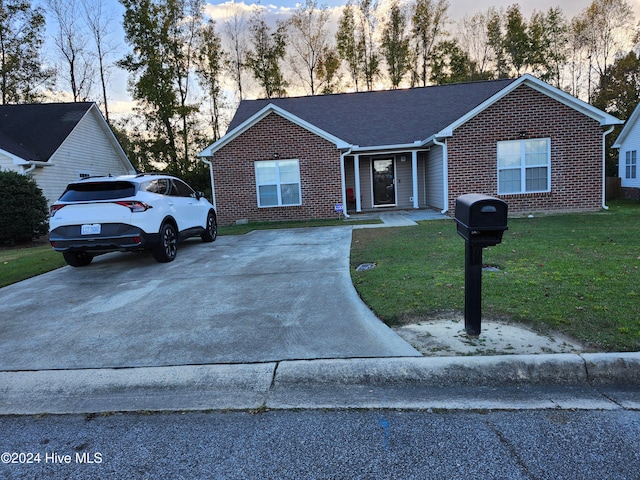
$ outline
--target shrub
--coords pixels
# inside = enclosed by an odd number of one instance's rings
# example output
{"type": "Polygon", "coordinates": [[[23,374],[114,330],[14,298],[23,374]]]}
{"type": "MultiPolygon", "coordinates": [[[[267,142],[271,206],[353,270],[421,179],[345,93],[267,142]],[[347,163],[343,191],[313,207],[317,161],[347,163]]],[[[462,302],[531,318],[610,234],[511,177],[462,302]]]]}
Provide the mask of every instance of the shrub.
{"type": "Polygon", "coordinates": [[[13,171],[0,171],[0,244],[13,244],[32,240],[36,237],[46,234],[48,230],[48,205],[45,197],[33,178],[13,171]]]}

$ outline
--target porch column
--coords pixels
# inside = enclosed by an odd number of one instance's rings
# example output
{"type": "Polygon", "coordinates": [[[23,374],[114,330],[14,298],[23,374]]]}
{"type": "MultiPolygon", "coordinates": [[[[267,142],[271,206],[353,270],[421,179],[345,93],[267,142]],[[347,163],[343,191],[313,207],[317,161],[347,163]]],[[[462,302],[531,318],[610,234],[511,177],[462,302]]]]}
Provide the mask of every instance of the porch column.
{"type": "Polygon", "coordinates": [[[417,157],[418,153],[417,150],[412,150],[412,178],[413,206],[414,210],[419,208],[418,190],[418,178],[417,157]]]}
{"type": "Polygon", "coordinates": [[[354,158],[354,168],[355,186],[356,212],[362,212],[361,204],[360,181],[360,174],[359,155],[355,153],[354,158]]]}

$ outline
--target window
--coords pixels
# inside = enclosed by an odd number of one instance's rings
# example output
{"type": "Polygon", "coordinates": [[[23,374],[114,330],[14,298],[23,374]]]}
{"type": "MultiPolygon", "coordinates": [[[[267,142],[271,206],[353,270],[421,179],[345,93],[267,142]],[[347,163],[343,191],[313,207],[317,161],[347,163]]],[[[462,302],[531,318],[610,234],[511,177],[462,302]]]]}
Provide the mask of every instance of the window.
{"type": "Polygon", "coordinates": [[[165,178],[157,179],[142,183],[141,189],[151,193],[161,194],[164,195],[168,193],[169,189],[169,180],[165,178]]]}
{"type": "Polygon", "coordinates": [[[170,195],[174,196],[187,197],[191,197],[195,198],[196,196],[195,191],[190,187],[183,182],[176,179],[172,179],[173,187],[171,190],[170,195]]]}
{"type": "Polygon", "coordinates": [[[86,183],[73,183],[68,185],[67,188],[60,198],[61,201],[68,202],[83,202],[90,201],[111,200],[129,197],[135,195],[135,185],[129,182],[123,181],[93,182],[87,180],[86,183]]]}
{"type": "Polygon", "coordinates": [[[498,142],[497,147],[498,179],[498,194],[512,194],[550,191],[550,139],[530,139],[525,140],[498,142]]]}
{"type": "Polygon", "coordinates": [[[629,179],[633,179],[637,178],[637,161],[636,156],[637,152],[634,150],[632,151],[627,151],[626,153],[625,174],[625,178],[629,179]]]}
{"type": "Polygon", "coordinates": [[[258,195],[258,207],[288,206],[301,205],[300,181],[299,164],[298,160],[281,160],[277,161],[260,161],[255,163],[256,182],[258,195]]]}

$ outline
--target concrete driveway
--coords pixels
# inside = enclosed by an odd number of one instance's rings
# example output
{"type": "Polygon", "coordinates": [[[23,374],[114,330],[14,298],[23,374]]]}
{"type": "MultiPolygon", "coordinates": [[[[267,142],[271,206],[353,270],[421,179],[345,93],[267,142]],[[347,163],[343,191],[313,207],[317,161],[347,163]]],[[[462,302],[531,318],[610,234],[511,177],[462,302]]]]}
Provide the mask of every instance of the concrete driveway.
{"type": "Polygon", "coordinates": [[[249,363],[298,359],[414,356],[421,355],[374,316],[357,296],[349,276],[350,227],[323,228],[256,231],[246,235],[220,237],[212,244],[203,244],[196,238],[181,244],[175,261],[168,264],[157,264],[149,254],[115,253],[97,257],[88,268],[67,267],[0,289],[0,370],[4,371],[249,363]]]}

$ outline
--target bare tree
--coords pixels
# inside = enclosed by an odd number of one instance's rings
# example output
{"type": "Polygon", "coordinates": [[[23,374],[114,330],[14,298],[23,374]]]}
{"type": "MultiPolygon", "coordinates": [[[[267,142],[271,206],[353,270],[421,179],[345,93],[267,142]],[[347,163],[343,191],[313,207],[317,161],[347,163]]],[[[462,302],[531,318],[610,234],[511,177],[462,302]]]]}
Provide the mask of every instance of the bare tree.
{"type": "Polygon", "coordinates": [[[488,34],[488,27],[490,16],[489,12],[477,13],[470,17],[468,16],[463,17],[457,24],[457,32],[456,37],[461,50],[467,55],[475,69],[472,73],[473,77],[479,79],[487,78],[490,74],[489,66],[491,59],[491,49],[489,45],[488,34]]]}
{"type": "Polygon", "coordinates": [[[590,101],[592,90],[599,82],[600,77],[607,75],[609,66],[615,57],[629,48],[633,34],[633,29],[632,25],[633,11],[627,0],[594,0],[591,5],[578,15],[576,23],[581,29],[579,33],[586,46],[589,63],[588,82],[587,88],[590,101]],[[593,74],[596,78],[592,79],[593,74]]]}
{"type": "Polygon", "coordinates": [[[112,18],[113,20],[112,12],[105,11],[105,4],[104,0],[82,0],[82,4],[84,15],[84,20],[93,39],[96,50],[96,57],[98,61],[98,72],[102,94],[103,108],[107,122],[109,122],[109,112],[108,103],[107,86],[110,70],[107,59],[108,55],[117,49],[108,39],[111,28],[112,18]]]}
{"type": "Polygon", "coordinates": [[[75,0],[47,0],[47,6],[57,25],[57,31],[54,37],[54,41],[66,65],[64,77],[68,83],[74,102],[83,101],[89,98],[93,84],[94,74],[93,60],[90,53],[86,48],[87,37],[82,28],[80,21],[81,17],[80,7],[75,0]]]}
{"type": "Polygon", "coordinates": [[[300,4],[287,23],[289,29],[288,42],[289,49],[293,52],[291,64],[292,70],[299,76],[309,94],[314,95],[321,86],[322,81],[318,75],[318,68],[323,56],[327,52],[329,36],[327,26],[329,17],[329,13],[326,7],[318,8],[316,0],[306,0],[304,4],[300,4]]]}
{"type": "Polygon", "coordinates": [[[229,43],[230,59],[230,65],[231,75],[237,91],[239,101],[243,101],[243,72],[245,68],[245,61],[247,50],[246,44],[247,40],[246,36],[248,28],[246,16],[243,10],[238,4],[232,3],[231,10],[231,14],[228,20],[223,23],[223,30],[229,43]]]}
{"type": "Polygon", "coordinates": [[[591,44],[591,50],[594,55],[595,67],[599,75],[606,75],[608,67],[615,56],[627,49],[633,33],[632,26],[633,11],[627,0],[595,0],[583,14],[589,24],[589,35],[588,39],[591,44]]]}

